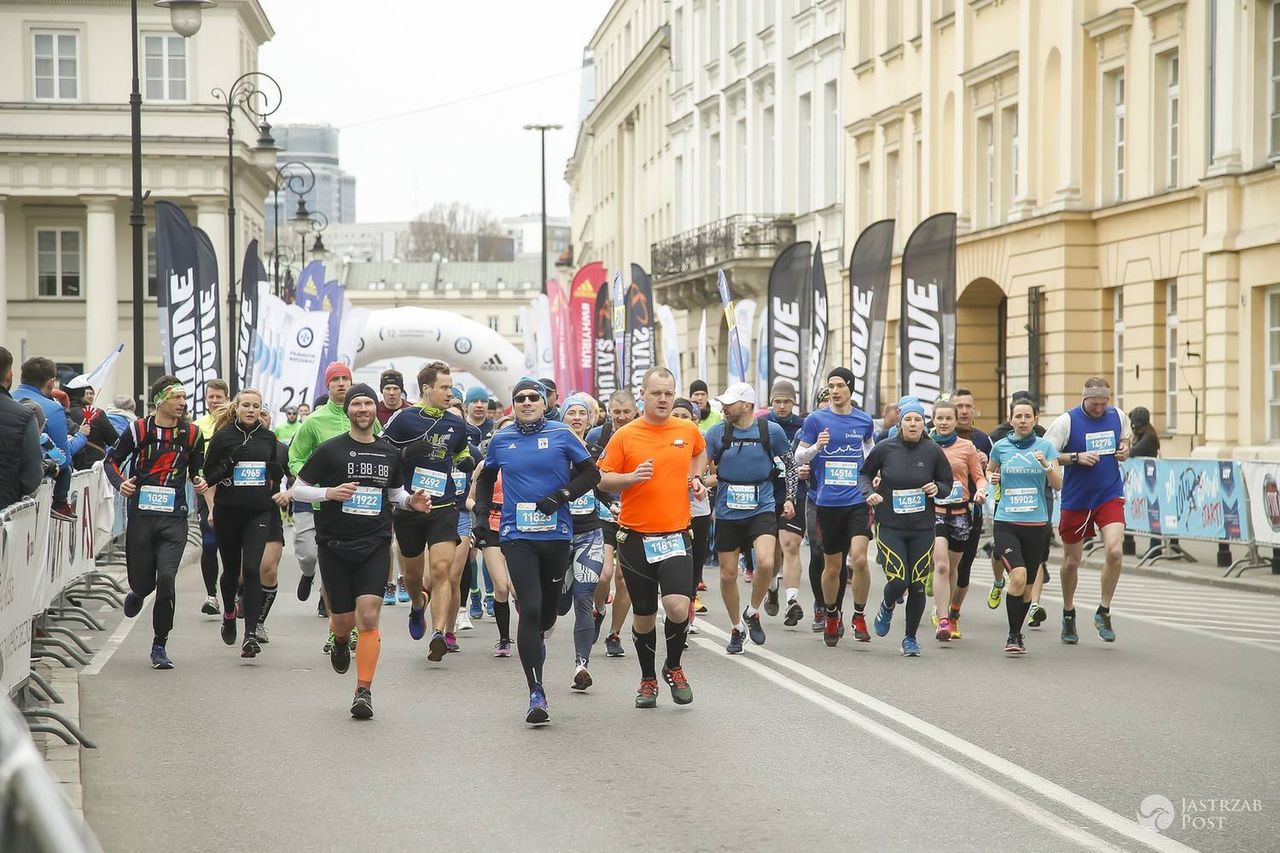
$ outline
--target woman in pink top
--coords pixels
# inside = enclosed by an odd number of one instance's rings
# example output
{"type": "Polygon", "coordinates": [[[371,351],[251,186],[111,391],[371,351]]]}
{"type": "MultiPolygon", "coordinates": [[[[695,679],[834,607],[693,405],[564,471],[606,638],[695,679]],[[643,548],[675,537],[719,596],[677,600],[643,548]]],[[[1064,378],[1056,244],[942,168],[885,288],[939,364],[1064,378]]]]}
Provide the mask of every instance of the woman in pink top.
{"type": "Polygon", "coordinates": [[[972,520],[971,503],[985,503],[987,486],[985,470],[987,458],[970,440],[960,437],[956,431],[958,418],[955,405],[949,401],[940,401],[934,404],[931,437],[943,450],[952,468],[954,483],[951,495],[934,498],[936,513],[933,588],[936,606],[933,618],[938,642],[960,638],[958,605],[952,605],[954,591],[960,581],[956,571],[969,538],[972,520]]]}

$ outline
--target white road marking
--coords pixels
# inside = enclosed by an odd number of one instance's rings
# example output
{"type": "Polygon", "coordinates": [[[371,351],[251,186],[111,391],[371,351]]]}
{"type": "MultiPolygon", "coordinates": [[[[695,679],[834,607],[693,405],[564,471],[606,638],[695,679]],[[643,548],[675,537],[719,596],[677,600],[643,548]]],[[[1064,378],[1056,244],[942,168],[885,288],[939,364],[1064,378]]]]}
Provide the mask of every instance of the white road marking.
{"type": "MultiPolygon", "coordinates": [[[[1123,611],[1113,614],[1116,623],[1123,625],[1124,620],[1140,621],[1179,631],[1196,634],[1212,638],[1254,647],[1270,648],[1263,640],[1223,634],[1217,631],[1199,628],[1178,620],[1161,617],[1155,617],[1133,612],[1123,611]]],[[[1061,597],[1046,593],[1041,599],[1061,604],[1061,597]]],[[[1077,618],[1078,632],[1085,630],[1087,623],[1077,618]]],[[[1088,615],[1087,627],[1092,628],[1092,616],[1088,615]]],[[[1077,597],[1077,611],[1081,607],[1077,597]]]]}
{"type": "Polygon", "coordinates": [[[90,676],[99,674],[128,636],[133,628],[142,618],[152,606],[155,595],[147,597],[139,614],[132,619],[124,617],[102,649],[97,652],[90,664],[81,671],[81,676],[90,676]]]}
{"type": "MultiPolygon", "coordinates": [[[[859,691],[812,668],[758,646],[751,645],[751,654],[789,670],[823,688],[846,698],[955,752],[1020,785],[1150,849],[1175,853],[1185,853],[1194,849],[1145,829],[1134,820],[1121,816],[1100,805],[945,730],[868,694],[859,691]]],[[[868,731],[913,754],[920,755],[917,750],[945,761],[950,760],[899,733],[887,728],[887,736],[869,727],[877,724],[828,699],[831,705],[849,712],[851,718],[821,702],[815,703],[856,723],[868,731]]],[[[792,690],[793,681],[785,676],[750,660],[750,656],[731,656],[734,660],[807,699],[803,685],[796,684],[797,690],[792,690]]],[[[1050,824],[1035,812],[1027,811],[1027,816],[1062,834],[1061,821],[1050,813],[1045,813],[1058,824],[1050,824]]],[[[700,623],[701,632],[727,640],[729,635],[714,625],[700,623]]],[[[979,790],[992,781],[973,773],[979,784],[968,778],[961,779],[979,790]]],[[[723,649],[710,641],[698,637],[694,641],[723,655],[723,649]]],[[[1080,833],[1107,849],[1111,846],[1066,823],[1073,833],[1080,833]]],[[[1023,799],[1012,790],[1004,788],[1006,795],[1017,800],[1023,799]]],[[[1063,835],[1079,841],[1080,835],[1063,835]]]]}

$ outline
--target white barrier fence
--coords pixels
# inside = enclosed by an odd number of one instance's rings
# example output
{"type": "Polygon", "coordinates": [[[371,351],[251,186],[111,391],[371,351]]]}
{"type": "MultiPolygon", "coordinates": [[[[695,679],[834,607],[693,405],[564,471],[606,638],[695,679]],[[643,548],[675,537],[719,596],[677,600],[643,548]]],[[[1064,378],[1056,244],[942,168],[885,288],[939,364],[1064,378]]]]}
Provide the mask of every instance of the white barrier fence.
{"type": "Polygon", "coordinates": [[[57,596],[84,575],[94,570],[96,556],[109,544],[114,520],[114,493],[99,463],[92,469],[73,473],[69,500],[78,511],[72,522],[51,518],[52,483],[44,482],[33,497],[0,510],[0,697],[11,696],[30,674],[31,619],[44,611],[57,596]]]}

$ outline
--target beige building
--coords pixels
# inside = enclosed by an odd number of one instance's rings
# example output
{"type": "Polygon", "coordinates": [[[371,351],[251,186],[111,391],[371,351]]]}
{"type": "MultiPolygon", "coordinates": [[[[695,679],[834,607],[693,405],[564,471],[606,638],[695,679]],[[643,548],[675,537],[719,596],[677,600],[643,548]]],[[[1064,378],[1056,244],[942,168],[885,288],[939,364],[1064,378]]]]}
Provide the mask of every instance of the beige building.
{"type": "MultiPolygon", "coordinates": [[[[1119,406],[1150,408],[1166,454],[1280,456],[1280,173],[1280,3],[1221,0],[1085,0],[1045,3],[1034,0],[848,0],[845,87],[846,246],[871,221],[897,217],[897,252],[920,219],[939,210],[958,213],[958,381],[976,390],[986,422],[1000,420],[1001,400],[1020,387],[1039,391],[1049,416],[1075,404],[1084,378],[1097,373],[1110,377],[1119,406]]],[[[896,339],[900,258],[895,258],[889,342],[896,339]]],[[[894,343],[887,343],[883,391],[896,390],[894,343]]],[[[848,353],[848,318],[842,317],[835,335],[848,353]]]]}
{"type": "MultiPolygon", "coordinates": [[[[42,354],[69,368],[90,368],[119,342],[127,346],[106,390],[107,394],[130,391],[132,354],[132,270],[130,208],[130,46],[128,2],[0,2],[0,341],[20,359],[42,354]]],[[[205,11],[201,30],[186,40],[172,31],[168,12],[147,2],[139,4],[140,81],[142,90],[143,189],[149,192],[144,357],[149,377],[163,372],[155,304],[154,201],[164,199],[180,205],[194,224],[208,232],[219,258],[221,283],[233,278],[227,262],[227,126],[211,89],[231,86],[241,73],[257,68],[258,48],[274,34],[258,0],[226,0],[205,11]]],[[[235,128],[238,252],[263,233],[263,203],[271,182],[254,150],[259,129],[239,115],[235,128]]]]}

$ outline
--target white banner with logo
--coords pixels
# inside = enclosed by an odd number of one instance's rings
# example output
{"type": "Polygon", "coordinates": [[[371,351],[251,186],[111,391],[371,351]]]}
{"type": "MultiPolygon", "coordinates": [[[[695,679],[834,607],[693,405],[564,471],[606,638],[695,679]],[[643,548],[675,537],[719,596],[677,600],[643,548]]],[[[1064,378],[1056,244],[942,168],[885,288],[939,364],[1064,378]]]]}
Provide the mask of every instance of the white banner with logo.
{"type": "Polygon", "coordinates": [[[1245,483],[1251,530],[1254,540],[1259,546],[1280,547],[1280,463],[1246,461],[1239,463],[1245,483]]]}
{"type": "MultiPolygon", "coordinates": [[[[43,512],[36,500],[28,500],[0,513],[3,522],[0,526],[0,699],[9,696],[30,672],[31,618],[34,592],[40,572],[44,546],[38,535],[38,518],[48,518],[47,503],[43,512]]],[[[45,486],[46,497],[52,492],[45,486]]]]}

